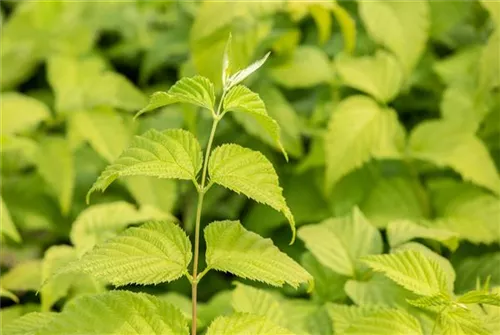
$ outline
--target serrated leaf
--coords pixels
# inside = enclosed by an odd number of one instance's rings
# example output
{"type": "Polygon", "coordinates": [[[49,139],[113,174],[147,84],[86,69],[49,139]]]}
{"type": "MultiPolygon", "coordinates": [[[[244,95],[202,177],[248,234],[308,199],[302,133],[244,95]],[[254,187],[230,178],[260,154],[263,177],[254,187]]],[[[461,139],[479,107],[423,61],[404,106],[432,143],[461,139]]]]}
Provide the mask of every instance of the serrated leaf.
{"type": "Polygon", "coordinates": [[[39,173],[44,179],[54,194],[58,201],[62,214],[66,215],[69,211],[72,203],[75,179],[75,170],[73,154],[67,140],[61,137],[52,136],[46,137],[41,140],[36,160],[39,173]]]}
{"type": "Polygon", "coordinates": [[[173,223],[162,221],[147,223],[138,227],[129,228],[117,236],[97,246],[85,255],[78,261],[71,264],[61,272],[84,272],[117,286],[121,286],[134,283],[143,285],[156,284],[176,280],[186,273],[186,269],[192,259],[191,244],[184,232],[179,226],[173,223]]]}
{"type": "Polygon", "coordinates": [[[331,188],[335,183],[349,172],[358,168],[373,158],[399,158],[404,144],[404,131],[398,120],[394,109],[381,109],[374,100],[365,96],[352,96],[341,102],[332,114],[325,139],[326,179],[327,188],[331,188]]]}
{"type": "Polygon", "coordinates": [[[436,253],[426,246],[420,243],[414,242],[409,242],[392,249],[391,252],[396,253],[405,251],[410,250],[422,253],[425,257],[438,263],[439,267],[442,269],[445,274],[448,291],[449,293],[453,292],[455,278],[456,276],[454,268],[449,260],[443,256],[436,253]]]}
{"type": "Polygon", "coordinates": [[[428,121],[421,123],[413,130],[409,140],[410,154],[415,158],[431,162],[441,167],[449,167],[461,174],[463,178],[476,184],[487,188],[500,195],[500,178],[492,159],[486,147],[474,134],[465,132],[459,127],[452,123],[440,120],[441,121],[428,121]]]}
{"type": "Polygon", "coordinates": [[[160,132],[153,129],[140,136],[136,136],[132,142],[131,146],[123,152],[117,160],[111,165],[107,167],[94,184],[87,194],[87,202],[89,199],[90,194],[97,190],[103,191],[116,179],[120,177],[131,176],[152,176],[160,178],[195,180],[198,172],[201,168],[202,160],[202,155],[200,146],[193,134],[187,131],[179,129],[175,130],[168,130],[160,132]]]}
{"type": "Polygon", "coordinates": [[[258,202],[263,203],[282,213],[288,219],[292,232],[292,244],[295,238],[295,223],[293,215],[287,205],[285,199],[282,194],[282,190],[279,184],[278,177],[272,165],[262,153],[248,149],[235,144],[225,144],[214,149],[209,159],[208,168],[210,181],[223,186],[231,190],[244,195],[258,202]]]}
{"type": "Polygon", "coordinates": [[[500,306],[500,294],[493,292],[491,293],[485,290],[474,290],[468,292],[457,298],[457,303],[470,304],[484,304],[496,306],[500,306]]]}
{"type": "Polygon", "coordinates": [[[373,40],[387,48],[395,54],[404,66],[406,75],[408,76],[418,61],[425,48],[430,28],[430,11],[427,1],[397,2],[378,1],[361,2],[359,7],[360,15],[369,34],[373,40]]]}
{"type": "Polygon", "coordinates": [[[165,335],[185,335],[189,334],[186,318],[182,315],[181,311],[164,301],[148,294],[123,291],[112,291],[106,293],[91,295],[85,295],[73,300],[65,306],[62,312],[55,315],[52,320],[38,330],[36,334],[40,335],[73,334],[93,334],[97,335],[106,334],[131,334],[142,335],[146,334],[165,335]],[[106,320],[106,322],[94,322],[97,320],[106,320]]]}
{"type": "Polygon", "coordinates": [[[239,313],[234,314],[234,315],[226,317],[225,316],[215,319],[209,327],[207,331],[206,335],[246,335],[250,334],[269,335],[293,335],[293,333],[286,329],[276,325],[266,318],[262,316],[239,313]]]}
{"type": "Polygon", "coordinates": [[[388,277],[407,289],[417,294],[428,296],[434,295],[439,293],[448,294],[448,285],[446,275],[437,262],[426,257],[419,251],[408,250],[399,253],[383,255],[374,255],[365,257],[364,262],[370,266],[374,271],[383,273],[388,277]]]}
{"type": "Polygon", "coordinates": [[[38,312],[33,312],[24,315],[18,318],[12,322],[7,325],[2,327],[2,333],[5,335],[35,335],[39,334],[39,330],[54,320],[58,313],[46,312],[42,313],[38,312]]]}
{"type": "Polygon", "coordinates": [[[3,199],[0,195],[0,214],[1,212],[0,219],[0,231],[2,235],[2,238],[6,236],[10,238],[19,244],[21,241],[21,237],[16,227],[13,222],[7,207],[3,200],[3,199]]]}
{"type": "Polygon", "coordinates": [[[452,251],[456,250],[458,246],[458,234],[451,231],[418,224],[408,220],[398,220],[390,223],[387,227],[387,233],[390,247],[395,247],[416,238],[422,238],[435,240],[442,243],[452,251]]]}
{"type": "Polygon", "coordinates": [[[42,262],[39,260],[30,260],[21,263],[15,266],[8,271],[2,274],[1,279],[1,286],[5,289],[12,291],[35,291],[39,290],[41,282],[42,272],[42,262]]]}
{"type": "Polygon", "coordinates": [[[285,315],[282,307],[276,297],[272,294],[262,289],[258,289],[250,286],[239,283],[236,283],[236,287],[232,293],[232,306],[235,312],[252,314],[266,317],[270,321],[278,325],[284,325],[286,321],[285,315]]]}
{"type": "Polygon", "coordinates": [[[129,203],[118,201],[120,202],[105,203],[91,206],[82,211],[73,223],[70,235],[71,242],[75,247],[80,255],[90,250],[97,244],[105,241],[123,230],[129,225],[152,220],[169,219],[169,215],[155,209],[151,207],[145,206],[139,209],[129,203]]]}
{"type": "Polygon", "coordinates": [[[435,295],[422,297],[415,299],[409,299],[408,302],[412,305],[417,307],[429,309],[435,312],[438,312],[447,306],[452,306],[453,302],[450,297],[442,294],[437,294],[435,295]]]}
{"type": "Polygon", "coordinates": [[[355,275],[356,271],[356,263],[359,258],[367,255],[380,253],[384,250],[381,236],[377,229],[369,223],[362,213],[356,208],[350,215],[340,218],[329,219],[315,225],[308,225],[300,228],[298,235],[304,241],[306,246],[321,263],[337,273],[351,277],[355,275]]]}
{"type": "Polygon", "coordinates": [[[270,68],[269,73],[273,80],[278,84],[288,88],[305,88],[329,82],[331,81],[333,72],[326,54],[320,48],[304,45],[296,49],[290,59],[283,63],[270,68]]]}
{"type": "Polygon", "coordinates": [[[451,308],[446,310],[438,316],[437,321],[441,329],[443,335],[490,335],[490,333],[484,326],[482,321],[469,310],[459,307],[455,308],[451,308]]]}
{"type": "Polygon", "coordinates": [[[228,92],[224,98],[223,105],[224,113],[229,112],[242,113],[250,116],[266,131],[273,141],[275,145],[282,151],[286,158],[288,157],[280,139],[280,127],[276,121],[268,115],[265,105],[257,93],[253,92],[242,84],[234,87],[228,92]]]}
{"type": "Polygon", "coordinates": [[[157,92],[152,95],[147,106],[140,110],[135,117],[137,117],[144,113],[151,111],[155,109],[175,103],[189,103],[210,110],[214,113],[215,95],[214,85],[210,81],[210,80],[202,76],[195,76],[193,77],[185,77],[176,82],[169,90],[168,92],[157,92]]]}
{"type": "Polygon", "coordinates": [[[384,310],[368,314],[358,319],[348,328],[344,332],[345,335],[364,335],[368,334],[373,335],[383,335],[387,334],[398,335],[424,335],[419,321],[414,317],[408,313],[402,310],[384,310]]]}
{"type": "Polygon", "coordinates": [[[15,92],[3,92],[0,97],[1,103],[2,119],[1,128],[2,136],[10,135],[34,129],[38,124],[50,118],[50,111],[46,105],[40,101],[25,95],[15,92]]]}
{"type": "Polygon", "coordinates": [[[77,112],[71,113],[69,119],[70,135],[74,136],[78,136],[88,142],[96,152],[109,162],[113,162],[126,147],[132,134],[126,126],[118,112],[110,108],[100,107],[102,108],[96,108],[82,112],[77,112]]]}
{"type": "Polygon", "coordinates": [[[227,90],[236,85],[240,83],[249,76],[253,73],[255,72],[264,64],[271,53],[269,51],[267,54],[247,67],[243,69],[238,71],[229,77],[225,86],[226,91],[227,90]]]}
{"type": "Polygon", "coordinates": [[[212,223],[205,228],[204,233],[207,245],[206,256],[207,266],[212,269],[232,273],[242,278],[246,278],[263,282],[271,285],[280,287],[287,283],[296,288],[302,283],[311,283],[314,278],[292,259],[275,247],[272,240],[264,238],[252,232],[248,231],[237,221],[220,221],[212,223]]]}
{"type": "Polygon", "coordinates": [[[383,103],[387,103],[395,98],[402,86],[404,74],[400,64],[396,58],[391,54],[379,49],[374,56],[367,56],[355,58],[343,55],[337,58],[335,62],[335,68],[341,77],[344,84],[362,91],[369,94],[377,100],[383,103]]]}

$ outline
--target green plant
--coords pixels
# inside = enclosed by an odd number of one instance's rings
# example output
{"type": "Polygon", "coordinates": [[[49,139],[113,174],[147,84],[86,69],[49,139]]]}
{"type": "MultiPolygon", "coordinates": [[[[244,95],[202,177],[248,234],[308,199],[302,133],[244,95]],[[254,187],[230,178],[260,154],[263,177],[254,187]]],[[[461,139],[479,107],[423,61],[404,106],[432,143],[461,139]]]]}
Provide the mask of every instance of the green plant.
{"type": "MultiPolygon", "coordinates": [[[[189,333],[188,324],[196,324],[197,333],[291,333],[299,335],[370,334],[419,335],[498,334],[499,324],[500,250],[500,133],[498,1],[466,1],[158,1],[88,2],[0,1],[1,19],[1,180],[0,315],[2,334],[72,333],[137,334],[189,333]],[[209,163],[224,150],[239,155],[236,145],[263,155],[271,162],[286,202],[260,203],[229,189],[227,165],[209,163]],[[315,279],[312,291],[281,284],[282,277],[269,277],[270,286],[251,279],[264,274],[247,267],[265,259],[259,251],[246,251],[252,240],[263,248],[262,237],[271,238],[285,264],[292,259],[315,279]],[[167,159],[170,169],[147,165],[147,171],[177,178],[122,175],[139,171],[124,165],[149,156],[137,146],[160,151],[162,146],[150,141],[163,142],[182,159],[167,159]],[[271,51],[263,66],[237,86],[225,91],[222,73],[230,74],[271,51]],[[191,285],[196,231],[199,237],[197,280],[191,285]],[[96,189],[112,183],[88,205],[85,198],[97,178],[96,189]],[[297,226],[297,242],[290,244],[289,216],[297,226]],[[158,91],[151,102],[134,121],[134,114],[148,104],[147,96],[158,91]],[[227,252],[225,246],[240,234],[245,235],[227,252]],[[197,294],[195,320],[191,295],[195,285],[197,294]],[[229,72],[224,71],[224,54],[230,54],[229,72]],[[245,270],[233,261],[245,257],[245,270]],[[232,35],[232,48],[226,49],[229,31],[232,35]],[[216,136],[210,134],[218,113],[216,136]],[[162,106],[151,112],[155,101],[162,106]]],[[[300,278],[289,275],[284,280],[295,286],[300,278]]]]}
{"type": "MultiPolygon", "coordinates": [[[[233,144],[224,144],[212,150],[218,124],[228,112],[247,114],[266,129],[281,148],[279,126],[267,113],[263,102],[258,95],[239,83],[264,64],[269,54],[248,67],[233,73],[230,69],[231,37],[225,51],[222,79],[223,89],[217,108],[213,83],[201,76],[181,79],[166,92],[158,92],[152,95],[149,105],[140,111],[136,116],[173,103],[189,103],[206,109],[212,114],[213,122],[204,156],[194,134],[181,129],[161,131],[151,130],[133,140],[130,146],[110,165],[102,173],[87,194],[87,203],[95,190],[103,191],[115,180],[122,177],[137,176],[190,180],[198,192],[193,251],[189,239],[178,225],[170,221],[152,222],[125,230],[117,236],[99,245],[55,274],[56,277],[67,274],[82,272],[117,286],[133,284],[148,285],[172,281],[186,275],[192,286],[191,334],[197,334],[197,284],[209,270],[218,270],[277,286],[287,283],[296,288],[302,283],[312,284],[312,276],[293,260],[276,248],[271,241],[247,230],[237,221],[219,221],[209,224],[204,230],[207,246],[205,270],[199,272],[201,218],[204,196],[215,183],[281,211],[289,221],[292,231],[292,244],[295,238],[295,222],[283,196],[273,166],[262,153],[233,144]],[[186,269],[193,260],[191,275],[186,269]]],[[[246,329],[260,329],[271,332],[285,330],[262,319],[241,317],[237,315],[227,319],[216,319],[208,329],[208,333],[228,333],[231,326],[235,323],[246,329]]],[[[165,320],[163,331],[179,334],[187,332],[183,329],[184,318],[167,303],[161,306],[174,315],[171,320],[165,320]]],[[[64,314],[40,329],[42,333],[49,333],[73,330],[72,317],[64,314]]],[[[154,299],[132,294],[116,295],[109,294],[97,299],[106,306],[116,299],[130,300],[131,308],[140,308],[141,299],[154,299]]],[[[140,332],[147,332],[153,324],[147,322],[140,332]]],[[[146,314],[140,312],[140,317],[147,318],[146,314]]]]}

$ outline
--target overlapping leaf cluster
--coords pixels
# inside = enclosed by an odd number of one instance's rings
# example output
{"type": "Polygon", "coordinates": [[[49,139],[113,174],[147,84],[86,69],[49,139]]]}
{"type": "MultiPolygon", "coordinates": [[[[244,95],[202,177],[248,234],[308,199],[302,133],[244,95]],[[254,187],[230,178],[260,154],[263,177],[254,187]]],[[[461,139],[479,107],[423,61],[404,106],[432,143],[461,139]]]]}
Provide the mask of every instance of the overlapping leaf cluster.
{"type": "Polygon", "coordinates": [[[196,322],[199,331],[208,334],[497,334],[500,328],[500,174],[500,69],[500,7],[493,1],[444,2],[440,1],[282,1],[120,2],[1,2],[1,201],[2,275],[0,281],[2,334],[189,334],[189,324],[193,322],[190,287],[198,193],[203,192],[200,276],[196,322]],[[212,144],[211,126],[215,120],[218,134],[212,144]],[[296,235],[298,241],[291,246],[288,225],[296,235]]]}

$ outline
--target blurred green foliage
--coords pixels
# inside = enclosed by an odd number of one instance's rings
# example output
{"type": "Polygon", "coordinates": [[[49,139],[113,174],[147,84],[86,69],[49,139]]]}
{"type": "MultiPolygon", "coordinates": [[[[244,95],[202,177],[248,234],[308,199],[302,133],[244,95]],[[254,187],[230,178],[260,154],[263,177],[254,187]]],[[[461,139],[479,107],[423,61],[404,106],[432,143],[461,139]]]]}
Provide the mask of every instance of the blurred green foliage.
{"type": "MultiPolygon", "coordinates": [[[[342,316],[384,319],[388,315],[349,310],[348,305],[397,307],[394,317],[412,324],[408,313],[417,319],[426,335],[433,332],[429,314],[407,304],[414,294],[358,262],[359,257],[404,249],[419,250],[441,263],[459,295],[490,278],[490,288],[500,287],[500,93],[500,5],[493,1],[270,1],[140,1],[123,2],[76,1],[2,1],[1,6],[1,206],[2,328],[27,312],[58,310],[77,295],[106,291],[106,286],[89,275],[60,277],[42,289],[39,284],[87,249],[135,223],[175,217],[189,234],[193,230],[197,196],[190,184],[135,176],[112,185],[106,193],[94,196],[90,207],[85,204],[85,195],[106,164],[114,161],[135,135],[150,129],[187,128],[206,144],[212,120],[192,106],[172,105],[133,121],[133,114],[146,105],[149,93],[167,89],[181,77],[202,74],[221,88],[221,59],[229,32],[233,37],[233,69],[240,69],[271,50],[269,61],[245,83],[260,95],[270,115],[280,124],[282,143],[291,160],[287,164],[272,138],[257,124],[236,115],[221,122],[219,142],[234,142],[263,152],[275,165],[289,206],[300,228],[298,241],[290,247],[286,219],[273,210],[216,186],[206,195],[203,213],[204,223],[219,219],[239,219],[249,229],[270,238],[315,277],[316,287],[312,294],[287,289],[261,292],[276,312],[250,310],[252,303],[242,304],[240,295],[254,296],[256,289],[239,283],[234,290],[231,276],[210,272],[199,286],[201,329],[217,316],[234,311],[276,315],[275,322],[299,334],[342,333],[353,319],[338,320],[342,316]],[[8,307],[9,301],[18,298],[20,303],[8,307]]],[[[177,306],[189,317],[190,285],[185,279],[170,284],[127,289],[152,293],[177,306]]],[[[499,322],[497,307],[481,309],[477,303],[471,308],[483,322],[467,334],[497,334],[499,322]]],[[[459,326],[467,316],[458,313],[444,316],[459,326]]],[[[393,331],[398,334],[412,327],[393,331]]]]}

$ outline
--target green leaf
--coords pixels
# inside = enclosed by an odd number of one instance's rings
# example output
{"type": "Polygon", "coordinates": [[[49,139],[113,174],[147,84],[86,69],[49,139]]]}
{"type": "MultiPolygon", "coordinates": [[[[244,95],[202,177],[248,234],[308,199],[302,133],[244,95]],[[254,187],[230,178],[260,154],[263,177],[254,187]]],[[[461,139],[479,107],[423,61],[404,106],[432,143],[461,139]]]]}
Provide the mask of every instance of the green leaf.
{"type": "Polygon", "coordinates": [[[0,231],[3,237],[8,237],[15,241],[15,242],[20,243],[21,241],[21,237],[13,221],[6,205],[4,202],[2,197],[0,195],[0,210],[1,214],[0,219],[0,231]]]}
{"type": "Polygon", "coordinates": [[[61,272],[84,272],[117,286],[121,286],[134,283],[143,285],[156,284],[176,280],[186,273],[186,269],[192,259],[191,244],[184,232],[179,226],[173,223],[162,221],[150,222],[138,227],[129,228],[117,236],[97,246],[85,255],[78,261],[69,265],[61,272]]]}
{"type": "Polygon", "coordinates": [[[360,14],[366,29],[373,40],[393,52],[404,66],[406,75],[408,76],[417,63],[425,48],[430,28],[430,11],[427,1],[397,2],[379,1],[359,2],[359,8],[360,14]]]}
{"type": "Polygon", "coordinates": [[[363,335],[367,334],[376,335],[383,335],[387,334],[398,335],[424,335],[419,321],[414,317],[408,313],[402,310],[384,310],[376,312],[360,317],[343,333],[347,335],[363,335]]]}
{"type": "MultiPolygon", "coordinates": [[[[360,205],[361,209],[374,225],[380,228],[386,228],[391,221],[407,219],[418,220],[428,217],[428,207],[426,191],[417,179],[394,176],[396,177],[379,178],[372,187],[368,195],[364,197],[360,205]]],[[[366,184],[362,184],[362,191],[365,192],[366,184]]],[[[332,192],[335,193],[336,189],[332,192]]]]}
{"type": "MultiPolygon", "coordinates": [[[[285,97],[278,88],[270,84],[262,84],[257,87],[257,92],[265,103],[268,114],[277,121],[281,129],[281,140],[286,151],[293,157],[299,157],[303,155],[304,151],[301,134],[303,127],[301,119],[293,106],[285,97]]],[[[259,131],[261,137],[265,142],[266,140],[263,135],[263,131],[259,131]]],[[[266,141],[270,143],[273,143],[271,138],[266,141]]]]}
{"type": "Polygon", "coordinates": [[[117,160],[111,165],[107,167],[89,191],[87,195],[87,203],[89,199],[90,194],[97,190],[103,191],[116,179],[120,177],[131,176],[152,176],[160,178],[165,178],[191,180],[195,181],[197,174],[201,168],[202,160],[202,155],[200,146],[194,135],[187,131],[179,129],[175,130],[168,130],[160,132],[153,129],[140,136],[136,136],[132,142],[131,146],[123,152],[117,160]]]}
{"type": "Polygon", "coordinates": [[[490,218],[500,216],[500,199],[496,196],[467,184],[462,184],[454,183],[432,192],[432,197],[436,215],[435,223],[437,228],[447,229],[458,233],[462,239],[465,239],[474,243],[492,243],[496,241],[500,241],[500,233],[498,229],[498,223],[490,218]]]}
{"type": "Polygon", "coordinates": [[[500,294],[496,293],[491,293],[485,290],[472,290],[457,298],[457,303],[470,304],[484,304],[496,306],[500,306],[500,294]]]}
{"type": "Polygon", "coordinates": [[[214,86],[210,80],[201,76],[196,76],[192,77],[186,77],[179,80],[170,88],[168,92],[157,92],[152,95],[147,106],[140,110],[135,117],[139,116],[142,114],[164,106],[179,102],[192,104],[209,110],[214,112],[215,96],[215,91],[214,86]]]}
{"type": "Polygon", "coordinates": [[[342,56],[338,57],[335,62],[335,67],[342,79],[344,84],[362,91],[369,94],[379,102],[386,103],[394,99],[399,92],[403,83],[403,78],[404,74],[400,64],[396,58],[391,54],[385,51],[380,50],[373,56],[356,57],[342,56]]]}
{"type": "Polygon", "coordinates": [[[455,308],[447,309],[442,313],[440,314],[437,320],[438,324],[442,330],[442,335],[489,335],[491,334],[484,326],[482,321],[469,310],[459,307],[455,308]]]}
{"type": "Polygon", "coordinates": [[[292,231],[292,244],[295,238],[295,222],[292,214],[286,203],[286,201],[282,194],[282,190],[279,184],[278,177],[272,165],[262,153],[248,149],[235,144],[226,144],[216,148],[211,154],[208,167],[211,182],[221,185],[235,192],[240,193],[256,201],[267,205],[282,213],[286,217],[290,224],[292,231]]]}
{"type": "Polygon", "coordinates": [[[4,327],[2,327],[2,333],[6,335],[35,335],[40,334],[39,331],[41,329],[52,322],[56,317],[58,313],[46,312],[42,313],[38,312],[33,312],[24,315],[18,318],[4,327]]]}
{"type": "Polygon", "coordinates": [[[2,116],[1,131],[3,136],[20,133],[34,129],[38,124],[50,118],[50,110],[45,104],[40,101],[25,95],[15,92],[5,92],[0,95],[2,116]]]}
{"type": "Polygon", "coordinates": [[[453,300],[450,299],[450,297],[442,294],[436,294],[436,295],[421,297],[417,299],[407,300],[411,305],[422,308],[429,309],[432,311],[439,313],[444,307],[450,306],[453,304],[453,300]]]}
{"type": "Polygon", "coordinates": [[[480,256],[470,256],[461,261],[456,267],[457,277],[455,285],[456,292],[459,293],[466,292],[475,288],[477,281],[483,282],[490,277],[492,285],[500,286],[500,270],[498,267],[500,260],[500,252],[491,252],[489,253],[485,253],[480,256]]]}
{"type": "Polygon", "coordinates": [[[226,316],[220,317],[214,320],[208,329],[206,335],[238,335],[259,334],[266,335],[264,334],[273,335],[294,335],[290,331],[279,326],[262,316],[241,313],[237,313],[227,317],[226,316]]]}
{"type": "Polygon", "coordinates": [[[408,220],[398,220],[390,223],[387,227],[387,233],[390,247],[395,247],[416,238],[422,238],[435,240],[442,243],[452,251],[456,250],[458,246],[458,234],[451,231],[418,224],[408,220]]]}
{"type": "Polygon", "coordinates": [[[358,209],[354,209],[351,215],[340,218],[329,219],[318,224],[301,227],[298,234],[300,239],[304,241],[306,246],[312,253],[323,265],[340,274],[347,276],[354,276],[356,271],[356,263],[359,258],[368,255],[381,253],[383,250],[383,245],[380,233],[375,227],[370,224],[364,216],[358,209]]]}
{"type": "MultiPolygon", "coordinates": [[[[483,89],[487,90],[500,86],[500,80],[496,74],[496,73],[500,72],[498,50],[500,47],[500,30],[497,28],[490,36],[486,45],[482,50],[479,65],[479,89],[483,89]]],[[[497,13],[497,21],[500,16],[497,13]]],[[[498,12],[498,5],[497,10],[498,12]]]]}
{"type": "Polygon", "coordinates": [[[232,296],[232,306],[235,312],[252,314],[266,317],[270,321],[278,325],[285,325],[286,321],[285,314],[281,305],[275,296],[269,292],[239,283],[236,283],[236,287],[233,291],[232,296]]]}
{"type": "Polygon", "coordinates": [[[446,275],[436,260],[425,257],[423,253],[417,251],[409,250],[393,254],[365,256],[364,262],[370,266],[374,271],[383,273],[388,277],[407,289],[417,294],[428,296],[434,295],[440,293],[446,294],[448,291],[448,285],[446,275]]]}
{"type": "Polygon", "coordinates": [[[98,106],[106,106],[129,110],[136,110],[142,107],[146,103],[143,94],[125,77],[119,74],[106,69],[106,65],[102,59],[95,57],[91,57],[80,59],[69,56],[53,56],[48,61],[48,71],[47,75],[49,83],[55,94],[56,102],[55,100],[56,110],[60,112],[71,112],[82,110],[91,109],[98,106]]]}
{"type": "Polygon", "coordinates": [[[459,127],[449,122],[443,121],[427,121],[420,124],[413,130],[409,140],[409,146],[410,154],[415,158],[431,162],[440,167],[449,167],[456,171],[466,180],[489,189],[500,195],[500,178],[492,159],[486,147],[474,134],[465,132],[459,127]]]}
{"type": "Polygon", "coordinates": [[[326,54],[319,48],[311,46],[300,46],[295,51],[290,59],[283,63],[270,68],[269,73],[273,80],[278,84],[288,88],[305,88],[325,83],[329,83],[332,79],[333,72],[326,54]]]}
{"type": "Polygon", "coordinates": [[[449,260],[433,251],[431,249],[420,243],[414,242],[408,242],[397,247],[393,248],[391,252],[395,253],[402,252],[409,250],[422,253],[425,257],[438,263],[439,267],[442,269],[446,276],[447,290],[449,293],[453,292],[455,278],[456,276],[454,268],[449,260]]]}
{"type": "Polygon", "coordinates": [[[12,268],[1,276],[1,286],[5,289],[11,291],[35,291],[39,290],[41,282],[42,274],[42,262],[39,260],[29,260],[21,263],[12,268]]]}
{"type": "Polygon", "coordinates": [[[408,302],[409,299],[416,299],[418,296],[404,288],[382,274],[376,273],[368,281],[348,280],[345,286],[345,291],[347,295],[356,305],[363,306],[379,306],[395,308],[407,310],[411,306],[408,302]]]}
{"type": "Polygon", "coordinates": [[[119,201],[115,202],[100,204],[91,206],[82,211],[73,223],[70,235],[71,242],[75,247],[80,255],[82,255],[93,248],[97,244],[105,241],[123,230],[129,225],[152,220],[169,219],[169,215],[163,213],[149,206],[145,206],[138,209],[134,206],[128,203],[119,201]]]}
{"type": "Polygon", "coordinates": [[[404,144],[404,131],[397,118],[396,112],[392,109],[381,109],[374,100],[365,96],[352,96],[340,102],[336,109],[332,114],[325,139],[326,177],[326,182],[328,189],[345,175],[366,163],[372,158],[399,158],[404,144]]]}
{"type": "MultiPolygon", "coordinates": [[[[224,98],[223,104],[224,114],[231,111],[237,114],[245,114],[251,116],[254,121],[271,137],[272,143],[282,151],[287,159],[287,155],[285,149],[284,149],[280,139],[280,127],[276,121],[268,115],[265,104],[261,99],[258,94],[253,92],[243,85],[239,85],[234,87],[228,92],[224,98]]],[[[242,118],[237,117],[236,120],[242,120],[242,118]]],[[[254,129],[254,128],[246,126],[246,128],[254,129]]],[[[244,126],[247,122],[242,122],[244,126]]],[[[250,131],[251,133],[255,133],[255,131],[250,131]]]]}
{"type": "Polygon", "coordinates": [[[207,77],[218,86],[220,85],[223,61],[221,62],[227,43],[229,32],[232,36],[230,65],[231,69],[239,69],[244,67],[254,59],[254,53],[269,34],[273,23],[268,19],[283,6],[284,0],[271,2],[210,2],[202,3],[197,9],[196,15],[190,33],[190,49],[193,62],[197,72],[207,77]],[[245,22],[244,26],[240,22],[245,22]]]}
{"type": "Polygon", "coordinates": [[[460,86],[455,84],[455,86],[448,87],[444,92],[441,101],[440,108],[443,118],[454,123],[463,130],[468,132],[475,133],[489,112],[489,108],[485,99],[480,98],[477,92],[466,86],[460,86]]]}
{"type": "Polygon", "coordinates": [[[314,278],[292,259],[275,247],[272,240],[264,238],[252,232],[248,231],[237,221],[219,221],[211,224],[206,227],[204,231],[205,238],[207,245],[206,258],[207,266],[212,269],[232,273],[242,278],[246,278],[263,282],[271,285],[281,287],[285,282],[296,288],[302,283],[310,282],[310,286],[314,278]]]}
{"type": "Polygon", "coordinates": [[[42,327],[36,334],[42,335],[71,334],[93,334],[97,335],[106,334],[128,334],[185,335],[189,334],[186,318],[182,315],[181,311],[166,302],[148,294],[123,291],[113,291],[95,295],[86,295],[73,300],[65,306],[62,312],[55,315],[52,320],[42,327]],[[96,320],[107,320],[104,322],[96,322],[96,320]]]}
{"type": "Polygon", "coordinates": [[[225,84],[224,87],[225,90],[228,90],[236,85],[240,83],[253,73],[257,71],[266,61],[270,54],[270,52],[268,52],[265,56],[258,60],[253,63],[247,67],[243,69],[238,71],[230,76],[225,84]]]}
{"type": "Polygon", "coordinates": [[[127,146],[130,138],[132,134],[126,126],[123,119],[116,111],[111,108],[102,107],[89,110],[82,112],[77,112],[71,113],[69,119],[70,135],[79,137],[89,142],[93,149],[109,162],[113,162],[127,146]]]}
{"type": "Polygon", "coordinates": [[[9,299],[15,302],[15,303],[19,303],[19,300],[17,296],[13,293],[9,291],[1,286],[0,287],[0,297],[4,297],[9,299]]]}
{"type": "Polygon", "coordinates": [[[64,245],[50,247],[45,253],[42,265],[42,282],[45,282],[41,288],[41,311],[50,311],[51,307],[60,299],[65,297],[70,293],[97,293],[105,290],[104,285],[95,281],[91,276],[87,275],[68,273],[60,275],[56,275],[62,268],[72,262],[76,261],[78,257],[76,251],[72,247],[64,245]]]}
{"type": "Polygon", "coordinates": [[[310,252],[305,252],[301,258],[301,265],[314,277],[314,291],[311,293],[313,301],[323,302],[343,300],[347,297],[344,291],[344,286],[348,278],[348,277],[338,274],[327,267],[322,265],[310,252]]]}
{"type": "MultiPolygon", "coordinates": [[[[174,209],[175,204],[177,200],[177,184],[174,180],[166,179],[155,179],[141,176],[125,177],[125,184],[132,196],[139,205],[153,207],[158,209],[166,214],[171,213],[174,209]]],[[[170,219],[174,219],[170,214],[170,219]]]]}
{"type": "Polygon", "coordinates": [[[356,44],[356,23],[347,10],[340,6],[335,2],[332,7],[332,11],[338,23],[341,28],[344,41],[344,47],[349,53],[353,52],[356,44]]]}
{"type": "Polygon", "coordinates": [[[329,315],[333,322],[334,334],[344,334],[347,329],[361,318],[373,314],[378,311],[381,311],[381,308],[376,306],[359,306],[329,303],[326,304],[327,311],[329,315]]]}
{"type": "Polygon", "coordinates": [[[52,136],[41,139],[39,150],[37,156],[37,163],[38,171],[44,179],[58,200],[61,211],[64,215],[68,214],[71,208],[75,181],[75,170],[73,154],[67,140],[61,137],[52,136]]]}

